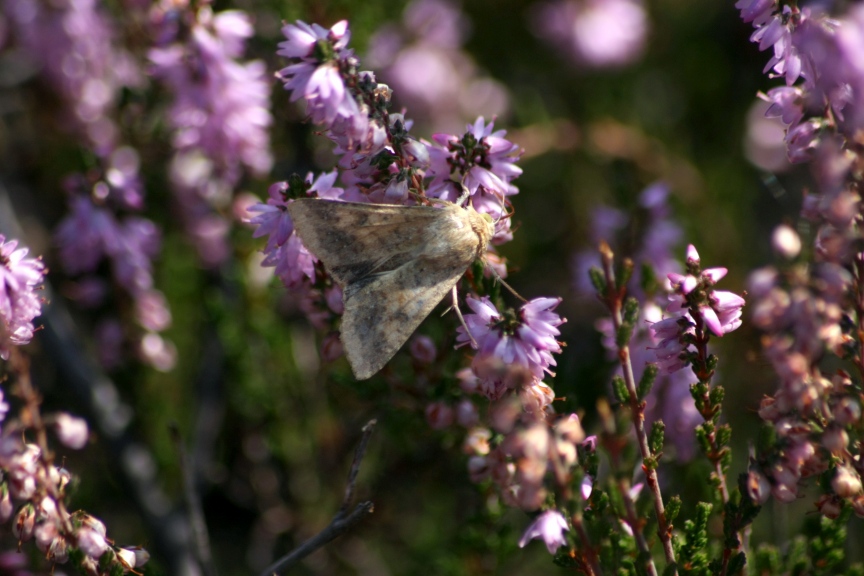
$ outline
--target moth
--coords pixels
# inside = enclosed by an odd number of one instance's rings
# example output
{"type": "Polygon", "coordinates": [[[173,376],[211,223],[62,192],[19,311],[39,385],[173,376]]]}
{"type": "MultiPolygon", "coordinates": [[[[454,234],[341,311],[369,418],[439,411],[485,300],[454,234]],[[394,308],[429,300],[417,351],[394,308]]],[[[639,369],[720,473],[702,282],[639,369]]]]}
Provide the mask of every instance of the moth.
{"type": "Polygon", "coordinates": [[[448,202],[441,207],[388,205],[346,202],[307,198],[295,200],[287,206],[295,228],[308,250],[320,260],[328,272],[343,290],[344,311],[341,328],[341,338],[350,365],[357,380],[368,379],[385,365],[457,282],[475,259],[482,258],[494,233],[494,226],[490,217],[448,202]]]}

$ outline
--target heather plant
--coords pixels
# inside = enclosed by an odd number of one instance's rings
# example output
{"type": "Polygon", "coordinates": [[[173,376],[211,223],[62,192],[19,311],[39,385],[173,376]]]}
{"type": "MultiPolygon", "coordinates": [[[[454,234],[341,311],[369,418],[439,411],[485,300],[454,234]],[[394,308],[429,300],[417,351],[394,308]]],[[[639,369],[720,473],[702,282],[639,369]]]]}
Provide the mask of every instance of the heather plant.
{"type": "MultiPolygon", "coordinates": [[[[437,0],[414,0],[401,11],[382,1],[354,7],[253,1],[232,6],[201,1],[5,0],[0,25],[0,147],[0,574],[535,574],[862,574],[862,413],[862,325],[861,158],[864,22],[862,7],[770,0],[673,6],[633,0],[549,0],[495,8],[437,0]],[[290,204],[314,201],[471,209],[491,223],[489,243],[438,308],[379,373],[360,383],[352,377],[338,331],[352,288],[344,290],[295,229],[290,204]],[[746,115],[746,154],[758,173],[737,152],[746,115]],[[754,60],[769,50],[762,76],[754,60]]],[[[398,263],[372,262],[373,278],[398,263]]],[[[361,225],[338,241],[366,233],[361,225]]]]}

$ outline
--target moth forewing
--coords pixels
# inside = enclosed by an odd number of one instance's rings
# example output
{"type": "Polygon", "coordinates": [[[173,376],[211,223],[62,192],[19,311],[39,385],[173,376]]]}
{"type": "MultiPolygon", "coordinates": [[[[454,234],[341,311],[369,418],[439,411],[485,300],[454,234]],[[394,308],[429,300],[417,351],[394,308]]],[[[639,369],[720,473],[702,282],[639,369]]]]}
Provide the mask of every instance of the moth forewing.
{"type": "Polygon", "coordinates": [[[357,379],[370,378],[387,363],[435,307],[453,287],[474,259],[483,255],[494,231],[491,223],[471,208],[464,209],[449,203],[440,208],[421,206],[412,207],[353,203],[302,198],[291,203],[288,208],[298,233],[309,250],[323,262],[324,266],[342,288],[345,305],[341,327],[343,347],[357,379]]]}

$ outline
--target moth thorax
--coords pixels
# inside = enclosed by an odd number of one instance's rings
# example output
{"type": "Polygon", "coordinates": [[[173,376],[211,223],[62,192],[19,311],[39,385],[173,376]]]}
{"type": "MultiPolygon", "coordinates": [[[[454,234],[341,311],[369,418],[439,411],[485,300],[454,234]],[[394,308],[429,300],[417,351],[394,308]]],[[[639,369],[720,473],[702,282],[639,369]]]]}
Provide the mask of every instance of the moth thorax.
{"type": "Polygon", "coordinates": [[[487,246],[489,242],[494,234],[494,225],[491,219],[485,214],[482,215],[472,209],[467,210],[472,229],[478,237],[479,240],[477,252],[477,257],[482,257],[486,252],[487,246]]]}

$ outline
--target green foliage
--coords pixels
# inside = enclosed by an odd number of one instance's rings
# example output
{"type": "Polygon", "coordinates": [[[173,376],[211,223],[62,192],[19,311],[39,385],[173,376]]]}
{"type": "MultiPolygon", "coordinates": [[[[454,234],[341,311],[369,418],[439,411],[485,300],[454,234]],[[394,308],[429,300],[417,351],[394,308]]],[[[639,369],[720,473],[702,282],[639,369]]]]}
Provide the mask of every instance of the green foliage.
{"type": "Polygon", "coordinates": [[[651,391],[659,371],[659,369],[656,364],[650,363],[646,365],[639,382],[637,386],[637,396],[639,400],[643,400],[651,391]]]}
{"type": "Polygon", "coordinates": [[[755,551],[753,562],[754,566],[753,573],[760,575],[790,574],[804,576],[819,576],[856,575],[864,573],[864,567],[859,563],[848,563],[846,554],[847,536],[846,525],[849,518],[848,509],[835,521],[822,516],[810,516],[805,520],[803,533],[793,538],[783,549],[764,543],[760,544],[755,551]]]}
{"type": "Polygon", "coordinates": [[[625,405],[629,403],[630,397],[624,380],[621,376],[617,375],[612,378],[612,387],[615,398],[618,402],[625,405]]]}
{"type": "Polygon", "coordinates": [[[662,420],[658,420],[652,423],[651,430],[649,434],[649,447],[653,455],[659,455],[663,450],[664,441],[665,425],[662,420]]]}
{"type": "Polygon", "coordinates": [[[683,527],[683,534],[675,543],[675,550],[676,556],[679,560],[679,573],[683,576],[706,576],[710,574],[708,555],[708,546],[709,542],[707,526],[713,505],[704,502],[697,504],[694,514],[694,518],[685,521],[683,527]]]}

